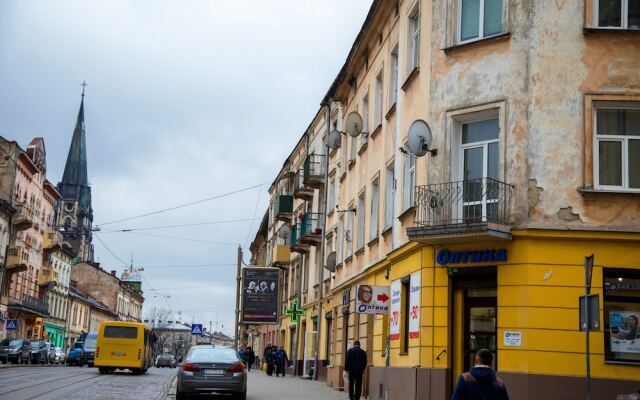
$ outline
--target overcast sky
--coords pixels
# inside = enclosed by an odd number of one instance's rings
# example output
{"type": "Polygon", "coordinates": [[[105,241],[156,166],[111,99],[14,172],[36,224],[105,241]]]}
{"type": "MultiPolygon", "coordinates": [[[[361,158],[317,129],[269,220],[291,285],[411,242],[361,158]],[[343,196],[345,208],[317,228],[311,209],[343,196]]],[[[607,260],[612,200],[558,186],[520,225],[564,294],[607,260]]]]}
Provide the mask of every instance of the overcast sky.
{"type": "MultiPolygon", "coordinates": [[[[342,65],[368,11],[372,0],[273,0],[89,1],[1,0],[0,5],[0,135],[26,146],[32,137],[45,137],[49,180],[56,184],[61,178],[79,106],[82,80],[86,80],[85,114],[89,170],[93,196],[94,223],[103,229],[98,235],[119,258],[144,268],[145,308],[155,305],[182,312],[183,320],[201,322],[232,334],[235,302],[235,266],[236,252],[238,242],[245,247],[245,261],[251,256],[248,249],[267,206],[268,186],[319,107],[320,101],[342,65]],[[265,185],[242,193],[161,214],[113,224],[108,222],[210,197],[261,184],[265,185]],[[155,229],[125,233],[110,230],[232,220],[243,221],[193,227],[155,229]]],[[[96,257],[104,269],[122,271],[122,263],[94,237],[96,257]]]]}

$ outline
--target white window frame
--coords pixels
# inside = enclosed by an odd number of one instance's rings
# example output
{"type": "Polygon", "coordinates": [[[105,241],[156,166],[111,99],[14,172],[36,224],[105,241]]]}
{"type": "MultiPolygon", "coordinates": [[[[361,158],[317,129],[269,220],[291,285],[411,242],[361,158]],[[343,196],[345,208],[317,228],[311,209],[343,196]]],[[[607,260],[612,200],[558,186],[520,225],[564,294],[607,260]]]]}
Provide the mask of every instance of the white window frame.
{"type": "Polygon", "coordinates": [[[480,5],[478,33],[477,37],[464,40],[462,38],[462,0],[457,0],[457,7],[458,12],[457,19],[457,34],[458,44],[468,43],[491,37],[499,35],[505,33],[504,23],[505,17],[504,13],[505,5],[506,0],[502,0],[502,14],[501,16],[502,28],[501,32],[488,36],[484,36],[484,10],[485,0],[480,0],[480,5]]]}
{"type": "MultiPolygon", "coordinates": [[[[601,0],[594,0],[593,6],[594,8],[594,26],[599,28],[610,29],[630,29],[628,26],[628,19],[629,15],[628,0],[621,0],[621,26],[599,26],[599,4],[601,0]]],[[[638,28],[631,28],[632,30],[636,30],[638,28]]]]}
{"type": "Polygon", "coordinates": [[[335,200],[336,182],[335,178],[331,179],[330,179],[329,183],[327,205],[327,213],[330,213],[334,211],[335,205],[335,200]]]}
{"type": "Polygon", "coordinates": [[[621,104],[620,102],[612,102],[609,104],[604,103],[596,105],[593,114],[593,172],[594,186],[595,190],[622,192],[636,193],[640,193],[640,188],[629,188],[629,171],[628,148],[629,140],[640,140],[640,135],[603,135],[599,136],[597,130],[597,118],[598,110],[640,110],[640,103],[621,104]],[[622,153],[622,186],[600,185],[599,180],[599,168],[600,164],[599,155],[599,144],[600,140],[605,141],[617,141],[622,143],[621,149],[622,153]]]}
{"type": "Polygon", "coordinates": [[[364,234],[365,230],[366,202],[366,191],[362,190],[358,196],[358,203],[356,215],[357,217],[357,230],[356,251],[358,251],[364,247],[364,234]]]}
{"type": "Polygon", "coordinates": [[[385,213],[384,230],[387,230],[393,226],[393,219],[395,203],[395,166],[392,160],[385,168],[385,213]]]}
{"type": "Polygon", "coordinates": [[[419,66],[420,48],[420,10],[417,3],[412,9],[408,16],[408,42],[409,50],[407,53],[407,68],[409,73],[419,66]]]}
{"type": "Polygon", "coordinates": [[[362,149],[363,146],[368,143],[369,125],[369,105],[370,107],[369,100],[369,90],[367,89],[365,94],[362,99],[362,114],[361,116],[363,120],[363,124],[362,131],[360,135],[358,135],[359,139],[358,141],[359,143],[358,150],[362,149]]]}
{"type": "Polygon", "coordinates": [[[343,243],[345,239],[344,219],[344,215],[341,215],[338,220],[337,234],[336,243],[336,255],[337,263],[340,264],[344,261],[343,253],[343,243]]]}
{"type": "Polygon", "coordinates": [[[379,231],[379,208],[380,186],[380,179],[378,174],[371,182],[370,214],[369,242],[377,238],[379,231]]]}
{"type": "Polygon", "coordinates": [[[416,167],[416,162],[417,156],[410,154],[406,154],[404,158],[403,179],[403,208],[405,211],[413,207],[414,194],[415,190],[416,174],[415,175],[416,167]]]}
{"type": "Polygon", "coordinates": [[[375,129],[382,124],[383,104],[383,70],[381,69],[377,75],[375,80],[374,107],[374,129],[375,129]]]}
{"type": "Polygon", "coordinates": [[[398,44],[396,44],[390,54],[390,65],[389,69],[390,73],[389,82],[389,107],[393,106],[397,101],[398,92],[399,84],[399,59],[398,44]]]}
{"type": "MultiPolygon", "coordinates": [[[[351,257],[353,255],[354,249],[353,243],[354,239],[353,231],[354,227],[354,220],[356,216],[355,213],[349,211],[347,218],[347,229],[345,232],[346,247],[345,258],[351,257]],[[348,240],[346,239],[348,235],[348,240]]],[[[348,208],[349,210],[353,209],[353,202],[351,202],[348,208]]]]}

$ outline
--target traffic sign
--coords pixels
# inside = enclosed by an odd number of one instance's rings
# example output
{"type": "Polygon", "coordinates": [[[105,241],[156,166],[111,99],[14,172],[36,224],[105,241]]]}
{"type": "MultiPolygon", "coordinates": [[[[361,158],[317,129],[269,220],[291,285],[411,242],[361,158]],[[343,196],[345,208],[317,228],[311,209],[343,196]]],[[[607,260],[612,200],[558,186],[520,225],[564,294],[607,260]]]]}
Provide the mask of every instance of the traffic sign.
{"type": "Polygon", "coordinates": [[[201,324],[192,324],[191,327],[191,334],[194,335],[202,335],[203,333],[203,325],[201,324]]]}
{"type": "Polygon", "coordinates": [[[17,330],[18,322],[16,319],[10,319],[6,320],[6,330],[17,330]]]}

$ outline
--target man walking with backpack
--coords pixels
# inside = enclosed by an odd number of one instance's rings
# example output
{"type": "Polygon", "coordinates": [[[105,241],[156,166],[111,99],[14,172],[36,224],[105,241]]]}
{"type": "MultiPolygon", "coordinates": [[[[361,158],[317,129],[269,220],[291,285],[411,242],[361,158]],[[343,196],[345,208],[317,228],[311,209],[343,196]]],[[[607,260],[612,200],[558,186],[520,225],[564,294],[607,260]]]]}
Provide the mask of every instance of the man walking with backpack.
{"type": "Polygon", "coordinates": [[[497,378],[495,373],[491,367],[493,360],[493,355],[489,349],[481,349],[476,353],[475,360],[475,366],[468,372],[462,374],[459,378],[451,400],[509,400],[506,388],[501,379],[497,378]]]}
{"type": "Polygon", "coordinates": [[[281,373],[284,378],[285,374],[285,369],[288,361],[288,357],[286,352],[282,346],[275,352],[274,360],[275,360],[276,371],[276,375],[277,377],[281,373]]]}
{"type": "Polygon", "coordinates": [[[359,400],[362,392],[362,382],[363,374],[367,366],[367,355],[365,351],[360,348],[360,342],[355,340],[354,347],[348,350],[346,355],[344,371],[348,372],[349,382],[349,400],[359,400]]]}

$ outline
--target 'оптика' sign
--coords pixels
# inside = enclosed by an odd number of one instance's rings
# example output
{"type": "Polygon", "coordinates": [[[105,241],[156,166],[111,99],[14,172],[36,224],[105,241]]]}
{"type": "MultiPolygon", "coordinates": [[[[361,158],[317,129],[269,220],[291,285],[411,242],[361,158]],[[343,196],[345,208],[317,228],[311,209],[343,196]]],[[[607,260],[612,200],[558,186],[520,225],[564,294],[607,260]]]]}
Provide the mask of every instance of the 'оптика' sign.
{"type": "Polygon", "coordinates": [[[493,262],[507,262],[507,249],[490,249],[470,251],[452,251],[444,249],[437,253],[436,260],[439,265],[457,264],[480,263],[493,262]]]}

